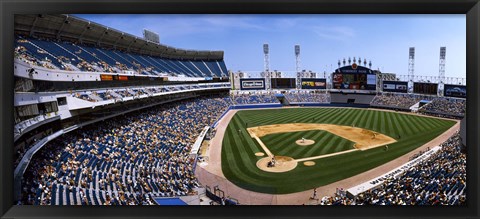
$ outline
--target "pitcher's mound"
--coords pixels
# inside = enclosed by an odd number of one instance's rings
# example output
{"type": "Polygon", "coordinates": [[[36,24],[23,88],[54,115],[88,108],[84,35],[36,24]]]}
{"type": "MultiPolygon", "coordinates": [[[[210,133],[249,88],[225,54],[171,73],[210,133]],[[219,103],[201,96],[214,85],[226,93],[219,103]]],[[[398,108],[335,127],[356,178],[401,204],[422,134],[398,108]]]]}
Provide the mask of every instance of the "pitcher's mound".
{"type": "Polygon", "coordinates": [[[264,171],[271,172],[278,172],[276,173],[282,172],[286,172],[294,169],[297,165],[297,161],[290,157],[282,156],[275,156],[276,164],[274,167],[268,167],[268,161],[269,163],[272,159],[269,157],[262,158],[258,160],[256,164],[258,168],[264,171]]]}
{"type": "Polygon", "coordinates": [[[264,154],[263,152],[258,152],[256,153],[255,154],[255,155],[260,157],[265,155],[264,154]]]}
{"type": "Polygon", "coordinates": [[[298,141],[297,139],[296,144],[302,146],[306,146],[314,144],[315,142],[314,140],[306,139],[302,140],[302,139],[299,140],[298,141]]]}

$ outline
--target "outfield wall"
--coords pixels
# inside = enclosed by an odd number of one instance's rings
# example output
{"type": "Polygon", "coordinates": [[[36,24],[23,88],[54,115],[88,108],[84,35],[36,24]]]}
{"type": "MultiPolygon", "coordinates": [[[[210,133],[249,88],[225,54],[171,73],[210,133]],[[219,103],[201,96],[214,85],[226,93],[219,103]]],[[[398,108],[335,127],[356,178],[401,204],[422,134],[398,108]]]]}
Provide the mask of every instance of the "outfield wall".
{"type": "Polygon", "coordinates": [[[313,107],[317,106],[322,107],[345,107],[364,108],[368,108],[371,106],[368,104],[357,104],[339,103],[292,103],[294,104],[290,104],[290,106],[309,107],[313,107]]]}
{"type": "Polygon", "coordinates": [[[235,109],[251,109],[270,108],[279,108],[283,106],[282,104],[278,103],[274,103],[272,104],[260,104],[242,105],[233,105],[228,108],[218,119],[212,126],[212,128],[216,128],[216,125],[217,127],[219,121],[223,118],[228,111],[235,109]]]}
{"type": "Polygon", "coordinates": [[[396,106],[382,105],[376,104],[372,104],[369,106],[376,108],[392,110],[395,110],[407,112],[411,112],[411,109],[408,107],[400,107],[396,106]]]}
{"type": "Polygon", "coordinates": [[[349,99],[354,99],[354,103],[357,104],[370,104],[370,103],[373,99],[375,96],[375,94],[357,94],[337,93],[330,93],[331,97],[331,102],[334,103],[348,103],[349,99]]]}

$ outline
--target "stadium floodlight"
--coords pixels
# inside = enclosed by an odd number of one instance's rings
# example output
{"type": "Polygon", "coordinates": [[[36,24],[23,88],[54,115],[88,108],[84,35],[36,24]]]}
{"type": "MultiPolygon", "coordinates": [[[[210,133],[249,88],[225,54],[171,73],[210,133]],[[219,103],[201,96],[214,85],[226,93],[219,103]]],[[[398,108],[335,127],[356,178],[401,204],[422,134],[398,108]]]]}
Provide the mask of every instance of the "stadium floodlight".
{"type": "MultiPolygon", "coordinates": [[[[300,72],[300,45],[296,45],[295,44],[294,49],[296,60],[296,71],[297,73],[300,72]]],[[[297,74],[296,83],[296,88],[299,89],[301,88],[301,77],[303,77],[303,75],[301,75],[297,74]]]]}
{"type": "Polygon", "coordinates": [[[300,45],[295,45],[295,55],[300,55],[300,45]]]}
{"type": "Polygon", "coordinates": [[[263,44],[264,57],[264,61],[265,81],[265,86],[268,91],[270,88],[270,77],[271,79],[269,72],[269,45],[265,43],[266,44],[263,44]]]}
{"type": "Polygon", "coordinates": [[[443,96],[444,83],[443,83],[445,76],[445,71],[446,53],[446,47],[440,47],[440,51],[439,70],[439,78],[440,82],[438,86],[438,91],[437,95],[439,96],[443,96]]]}
{"type": "Polygon", "coordinates": [[[415,47],[410,47],[409,50],[409,58],[414,59],[415,51],[415,47]]]}
{"type": "Polygon", "coordinates": [[[415,51],[415,47],[410,47],[409,50],[409,59],[408,74],[409,80],[408,89],[408,93],[413,93],[413,87],[414,69],[414,61],[415,51]]]}
{"type": "Polygon", "coordinates": [[[446,55],[446,47],[441,47],[440,50],[440,59],[445,59],[446,55]]]}

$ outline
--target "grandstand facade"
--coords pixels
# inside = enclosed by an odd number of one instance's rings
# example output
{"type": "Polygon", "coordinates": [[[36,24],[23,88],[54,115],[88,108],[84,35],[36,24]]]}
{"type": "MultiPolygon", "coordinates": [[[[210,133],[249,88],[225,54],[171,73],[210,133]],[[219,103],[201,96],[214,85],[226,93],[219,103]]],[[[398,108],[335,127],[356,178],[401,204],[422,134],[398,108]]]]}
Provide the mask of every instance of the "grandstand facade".
{"type": "MultiPolygon", "coordinates": [[[[294,76],[278,71],[253,73],[228,71],[223,59],[224,51],[201,51],[181,49],[153,42],[98,24],[68,15],[40,15],[15,15],[15,56],[14,149],[15,199],[18,204],[51,205],[157,205],[156,199],[168,197],[201,197],[214,201],[207,204],[242,204],[239,197],[232,197],[220,188],[203,184],[196,177],[197,162],[204,162],[206,157],[202,150],[204,143],[215,136],[217,123],[229,110],[251,108],[296,107],[343,107],[384,109],[460,120],[466,116],[466,89],[463,83],[446,83],[441,96],[435,83],[418,80],[412,94],[407,91],[408,81],[392,73],[384,73],[368,68],[365,61],[345,64],[327,75],[305,70],[294,76]]],[[[407,204],[432,204],[431,197],[438,198],[440,204],[465,204],[465,156],[458,149],[465,132],[463,128],[442,145],[442,149],[429,160],[422,161],[417,167],[436,173],[435,178],[419,177],[419,171],[405,171],[405,177],[411,177],[419,184],[427,184],[441,178],[449,178],[448,183],[428,186],[428,193],[422,193],[421,199],[407,204]],[[445,173],[432,168],[435,164],[453,162],[452,168],[445,173]],[[439,195],[445,191],[449,198],[439,195]]],[[[403,204],[407,201],[390,201],[383,198],[384,191],[392,187],[406,190],[404,181],[389,178],[388,183],[362,194],[361,199],[348,197],[342,192],[322,199],[318,204],[403,204]]],[[[403,193],[401,200],[410,198],[411,193],[403,193]]]]}

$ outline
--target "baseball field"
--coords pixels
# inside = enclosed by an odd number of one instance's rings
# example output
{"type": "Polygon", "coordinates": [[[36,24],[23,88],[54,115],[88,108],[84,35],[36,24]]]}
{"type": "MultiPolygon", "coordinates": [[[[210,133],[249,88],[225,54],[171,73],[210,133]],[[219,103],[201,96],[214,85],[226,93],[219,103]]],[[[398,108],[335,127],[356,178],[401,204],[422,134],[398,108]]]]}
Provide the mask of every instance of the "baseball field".
{"type": "Polygon", "coordinates": [[[332,183],[358,174],[383,164],[405,154],[430,141],[454,125],[454,121],[408,114],[375,110],[344,108],[290,108],[271,110],[248,110],[238,111],[231,120],[225,132],[222,145],[221,158],[222,172],[228,180],[241,188],[256,192],[272,194],[285,194],[303,191],[332,183]],[[272,167],[272,157],[275,163],[272,167]]]}

